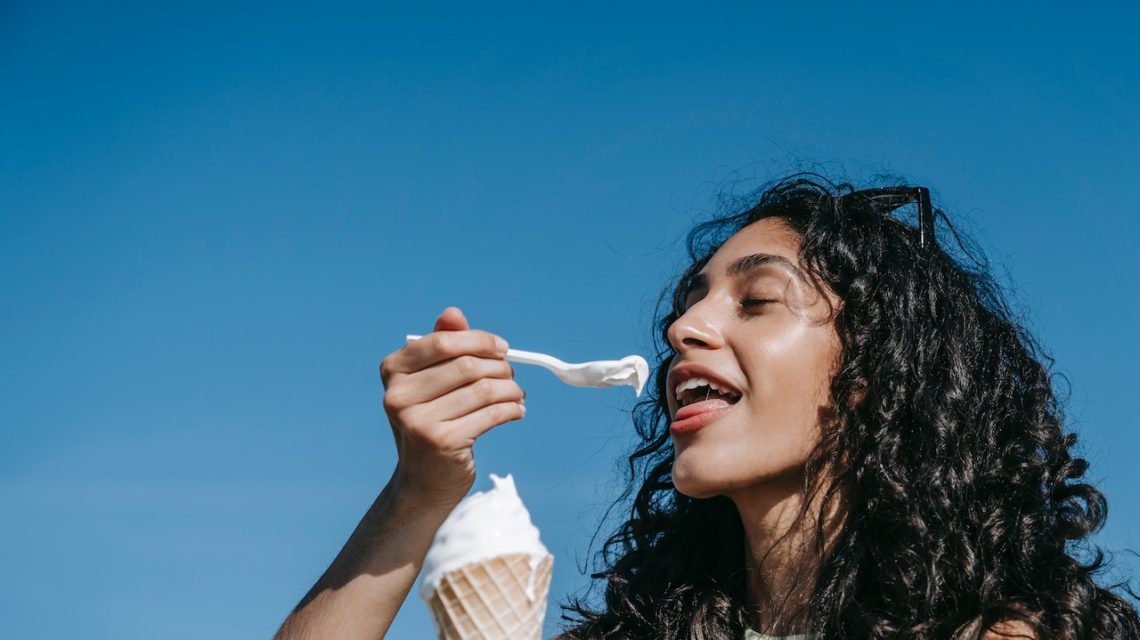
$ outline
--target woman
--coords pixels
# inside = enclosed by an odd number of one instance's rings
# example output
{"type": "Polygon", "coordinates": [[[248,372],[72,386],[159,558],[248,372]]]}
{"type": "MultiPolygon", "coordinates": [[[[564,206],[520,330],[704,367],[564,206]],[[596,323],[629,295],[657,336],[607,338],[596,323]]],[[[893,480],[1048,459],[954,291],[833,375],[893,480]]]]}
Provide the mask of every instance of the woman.
{"type": "MultiPolygon", "coordinates": [[[[606,543],[597,579],[604,580],[604,599],[598,611],[576,600],[567,605],[565,638],[729,638],[805,634],[826,638],[1140,638],[1140,620],[1129,601],[1094,582],[1102,558],[1083,563],[1067,551],[1103,524],[1107,501],[1082,478],[1088,464],[1071,453],[1077,437],[1066,432],[1042,351],[1009,312],[982,262],[951,256],[934,238],[933,215],[924,188],[860,190],[801,173],[776,183],[745,211],[699,225],[689,236],[691,264],[673,290],[671,310],[660,320],[662,343],[654,388],[634,412],[641,445],[630,458],[636,493],[630,517],[606,543]],[[920,223],[908,226],[890,214],[908,202],[918,206],[920,223]]],[[[416,577],[434,531],[475,480],[470,444],[489,429],[525,415],[524,394],[513,379],[500,337],[470,329],[458,309],[447,309],[437,321],[434,334],[386,357],[381,368],[387,410],[401,458],[391,480],[330,568],[284,624],[278,637],[376,638],[384,633],[416,577]]]]}

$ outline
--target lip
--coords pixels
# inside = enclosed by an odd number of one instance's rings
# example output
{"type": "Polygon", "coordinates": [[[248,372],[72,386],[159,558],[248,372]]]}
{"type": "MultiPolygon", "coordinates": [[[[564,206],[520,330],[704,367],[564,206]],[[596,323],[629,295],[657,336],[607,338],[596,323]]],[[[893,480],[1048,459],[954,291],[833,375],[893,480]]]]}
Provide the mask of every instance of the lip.
{"type": "Polygon", "coordinates": [[[670,371],[668,377],[667,389],[670,394],[670,398],[674,398],[672,394],[677,385],[684,381],[695,378],[703,378],[729,389],[738,395],[743,395],[738,387],[713,370],[705,366],[690,362],[675,365],[670,371]]]}
{"type": "MultiPolygon", "coordinates": [[[[691,433],[706,426],[731,409],[736,403],[728,403],[722,400],[706,400],[678,408],[674,413],[674,419],[670,425],[670,433],[675,436],[691,433]]],[[[730,390],[739,396],[743,395],[737,386],[729,382],[722,376],[705,366],[690,362],[678,364],[671,369],[667,379],[669,392],[682,382],[694,378],[703,378],[730,390]]],[[[676,398],[670,397],[674,403],[676,398]]]]}

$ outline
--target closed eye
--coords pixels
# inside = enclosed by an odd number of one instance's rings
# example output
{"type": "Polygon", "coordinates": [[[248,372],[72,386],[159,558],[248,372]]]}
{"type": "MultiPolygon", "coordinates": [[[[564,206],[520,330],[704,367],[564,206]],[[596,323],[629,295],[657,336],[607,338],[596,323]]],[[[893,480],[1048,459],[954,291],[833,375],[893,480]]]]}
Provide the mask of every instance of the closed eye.
{"type": "Polygon", "coordinates": [[[748,308],[759,307],[769,303],[775,302],[775,300],[763,299],[746,299],[741,302],[743,308],[748,308]]]}

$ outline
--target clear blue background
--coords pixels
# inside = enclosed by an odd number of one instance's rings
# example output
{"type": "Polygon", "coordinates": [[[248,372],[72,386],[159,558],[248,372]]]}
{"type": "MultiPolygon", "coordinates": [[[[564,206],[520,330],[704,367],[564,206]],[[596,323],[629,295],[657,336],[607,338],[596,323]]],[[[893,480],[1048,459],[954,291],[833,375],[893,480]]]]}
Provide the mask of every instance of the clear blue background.
{"type": "MultiPolygon", "coordinates": [[[[0,636],[28,638],[267,638],[332,559],[394,467],[394,449],[380,402],[377,363],[410,332],[425,333],[441,308],[459,304],[476,326],[499,332],[516,346],[581,361],[649,351],[650,305],[681,261],[679,238],[720,192],[748,189],[804,160],[828,162],[856,179],[891,170],[936,188],[942,203],[977,237],[1073,387],[1069,411],[1112,510],[1100,542],[1115,550],[1134,543],[1140,528],[1136,375],[1139,272],[1136,261],[1140,72],[1134,29],[1140,15],[1113,7],[992,3],[943,9],[876,5],[876,12],[792,3],[495,6],[189,3],[0,2],[0,614],[0,636]]],[[[587,585],[580,569],[602,510],[620,486],[620,459],[630,442],[630,390],[565,387],[544,371],[521,367],[530,415],[485,437],[476,448],[480,474],[512,472],[557,562],[551,605],[587,585]]],[[[396,619],[391,638],[429,638],[427,609],[413,596],[396,619]]],[[[556,630],[558,609],[551,606],[546,635],[556,630]]]]}

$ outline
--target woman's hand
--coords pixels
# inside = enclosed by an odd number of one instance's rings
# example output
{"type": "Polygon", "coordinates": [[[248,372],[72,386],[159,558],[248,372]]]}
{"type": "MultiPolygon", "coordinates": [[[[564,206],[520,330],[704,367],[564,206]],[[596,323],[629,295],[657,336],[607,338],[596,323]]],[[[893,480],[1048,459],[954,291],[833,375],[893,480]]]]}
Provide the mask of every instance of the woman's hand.
{"type": "Polygon", "coordinates": [[[433,333],[385,357],[380,369],[385,390],[384,403],[399,453],[397,469],[331,565],[284,622],[276,637],[280,640],[299,638],[383,638],[412,586],[437,531],[455,505],[466,495],[474,480],[473,442],[488,429],[524,416],[523,392],[513,380],[513,371],[504,358],[508,346],[489,333],[471,330],[461,312],[452,306],[438,317],[433,333]]]}
{"type": "Polygon", "coordinates": [[[385,390],[383,403],[395,438],[399,460],[394,478],[398,491],[406,497],[428,506],[452,507],[462,500],[474,482],[475,470],[472,447],[477,438],[496,426],[525,416],[524,393],[514,380],[514,371],[505,358],[507,342],[485,331],[471,330],[459,308],[449,307],[436,319],[434,332],[388,355],[381,363],[380,374],[385,390]]]}

